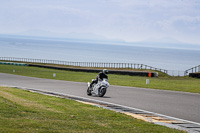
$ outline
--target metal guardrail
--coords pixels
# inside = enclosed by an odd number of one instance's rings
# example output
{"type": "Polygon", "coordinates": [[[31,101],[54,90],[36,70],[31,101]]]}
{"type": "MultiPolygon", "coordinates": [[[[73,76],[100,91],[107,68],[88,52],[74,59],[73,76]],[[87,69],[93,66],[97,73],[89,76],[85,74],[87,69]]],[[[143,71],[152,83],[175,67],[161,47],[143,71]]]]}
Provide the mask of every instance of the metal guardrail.
{"type": "MultiPolygon", "coordinates": [[[[95,69],[81,68],[65,67],[55,66],[44,65],[32,64],[28,64],[28,66],[36,67],[47,68],[55,69],[60,70],[66,70],[80,72],[85,72],[100,73],[98,72],[102,70],[99,69],[95,69]]],[[[109,70],[109,73],[112,74],[126,75],[135,76],[139,76],[154,77],[158,77],[158,72],[154,72],[140,71],[128,71],[122,70],[124,71],[116,70],[109,70]]]]}
{"type": "Polygon", "coordinates": [[[193,67],[185,71],[185,74],[194,73],[200,72],[200,65],[193,67]]]}
{"type": "Polygon", "coordinates": [[[92,62],[80,62],[64,61],[55,60],[39,59],[22,58],[8,57],[0,57],[0,60],[9,61],[18,61],[22,62],[39,63],[54,64],[65,65],[72,66],[89,67],[97,67],[102,68],[100,67],[107,68],[123,68],[140,69],[146,69],[160,71],[166,73],[167,73],[167,70],[163,69],[157,68],[150,66],[142,64],[128,63],[114,63],[92,62]]]}
{"type": "Polygon", "coordinates": [[[170,70],[162,69],[150,66],[144,64],[126,63],[114,63],[96,62],[82,62],[64,61],[55,60],[39,59],[24,58],[8,57],[0,57],[0,60],[5,61],[18,61],[22,62],[37,63],[54,64],[65,65],[72,66],[87,67],[104,68],[126,68],[137,69],[154,70],[162,72],[167,74],[171,76],[186,76],[190,74],[188,73],[199,72],[200,70],[200,65],[198,66],[196,66],[185,71],[174,70],[170,70]]]}

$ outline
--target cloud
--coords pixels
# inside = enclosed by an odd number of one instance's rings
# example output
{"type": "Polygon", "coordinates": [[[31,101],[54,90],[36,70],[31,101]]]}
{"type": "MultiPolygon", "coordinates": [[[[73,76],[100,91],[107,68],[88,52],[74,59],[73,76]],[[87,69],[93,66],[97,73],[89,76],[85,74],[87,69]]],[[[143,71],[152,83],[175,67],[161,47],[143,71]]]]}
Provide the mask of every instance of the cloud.
{"type": "Polygon", "coordinates": [[[83,33],[93,33],[108,37],[109,38],[114,38],[123,39],[129,41],[138,41],[153,37],[165,37],[171,36],[180,38],[184,40],[186,35],[194,37],[200,34],[200,2],[197,0],[172,0],[168,1],[164,0],[103,0],[61,0],[57,1],[53,0],[22,0],[18,1],[14,0],[9,0],[5,1],[1,0],[0,11],[0,33],[15,33],[23,31],[36,29],[64,33],[76,32],[83,33]]]}

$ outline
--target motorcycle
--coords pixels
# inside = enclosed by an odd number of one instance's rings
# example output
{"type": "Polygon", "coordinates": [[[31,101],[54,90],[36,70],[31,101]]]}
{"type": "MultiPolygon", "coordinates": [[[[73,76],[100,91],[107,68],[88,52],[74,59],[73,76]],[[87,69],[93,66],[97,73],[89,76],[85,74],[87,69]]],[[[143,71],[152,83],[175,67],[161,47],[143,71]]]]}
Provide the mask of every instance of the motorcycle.
{"type": "MultiPolygon", "coordinates": [[[[103,78],[105,79],[101,80],[99,79],[97,83],[98,84],[93,84],[91,88],[90,85],[92,83],[88,82],[88,84],[87,95],[91,96],[92,94],[97,96],[102,97],[104,96],[106,92],[108,87],[109,87],[109,84],[108,79],[103,78]]],[[[92,82],[94,80],[93,78],[92,82]]]]}

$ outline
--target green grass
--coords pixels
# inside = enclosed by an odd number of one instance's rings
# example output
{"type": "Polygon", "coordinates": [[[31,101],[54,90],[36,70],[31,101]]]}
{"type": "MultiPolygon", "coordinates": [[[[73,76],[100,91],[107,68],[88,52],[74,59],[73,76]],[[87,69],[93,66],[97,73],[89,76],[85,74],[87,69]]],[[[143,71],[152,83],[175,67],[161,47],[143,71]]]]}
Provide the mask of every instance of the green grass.
{"type": "Polygon", "coordinates": [[[147,133],[178,133],[182,131],[180,131],[161,126],[135,119],[127,115],[108,110],[90,105],[83,104],[72,100],[43,95],[13,88],[0,87],[0,132],[3,133],[43,133],[49,132],[54,133],[58,133],[62,132],[64,133],[69,132],[98,133],[102,132],[103,133],[107,132],[108,133],[114,132],[119,133],[147,133]]]}
{"type": "MultiPolygon", "coordinates": [[[[135,87],[151,88],[156,89],[168,90],[179,91],[196,93],[200,93],[200,79],[193,78],[187,77],[168,77],[170,76],[162,77],[151,78],[145,77],[133,76],[121,75],[109,74],[109,83],[112,85],[128,86],[135,87]],[[150,79],[150,84],[146,85],[146,79],[150,79]]],[[[96,78],[97,74],[97,73],[76,72],[60,70],[49,69],[45,68],[30,67],[26,66],[20,66],[4,65],[0,65],[0,72],[21,75],[36,77],[53,79],[60,80],[74,81],[81,82],[86,82],[91,81],[92,78],[96,78]],[[53,77],[53,73],[56,73],[56,77],[53,77]],[[12,71],[15,70],[15,72],[12,71]]]]}

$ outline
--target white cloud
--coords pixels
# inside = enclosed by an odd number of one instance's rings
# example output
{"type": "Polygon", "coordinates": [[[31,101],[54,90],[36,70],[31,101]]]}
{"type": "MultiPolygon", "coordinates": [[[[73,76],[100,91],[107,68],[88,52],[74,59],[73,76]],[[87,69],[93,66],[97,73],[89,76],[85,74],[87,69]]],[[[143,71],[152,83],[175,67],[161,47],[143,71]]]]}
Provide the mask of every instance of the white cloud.
{"type": "Polygon", "coordinates": [[[55,32],[67,33],[71,32],[88,33],[93,33],[100,34],[109,38],[116,38],[131,41],[138,41],[153,37],[158,37],[173,36],[175,38],[181,38],[184,42],[185,36],[191,36],[192,40],[197,40],[194,42],[198,43],[198,39],[194,39],[196,35],[200,35],[200,3],[196,0],[132,0],[62,0],[57,1],[53,0],[22,0],[18,1],[14,0],[7,0],[9,1],[0,0],[1,3],[0,8],[0,33],[15,33],[27,30],[37,29],[55,32]]]}

